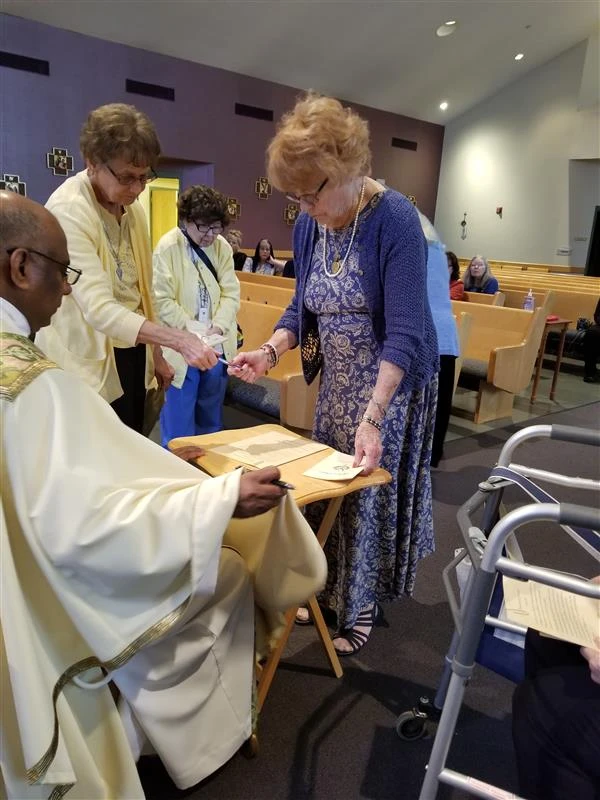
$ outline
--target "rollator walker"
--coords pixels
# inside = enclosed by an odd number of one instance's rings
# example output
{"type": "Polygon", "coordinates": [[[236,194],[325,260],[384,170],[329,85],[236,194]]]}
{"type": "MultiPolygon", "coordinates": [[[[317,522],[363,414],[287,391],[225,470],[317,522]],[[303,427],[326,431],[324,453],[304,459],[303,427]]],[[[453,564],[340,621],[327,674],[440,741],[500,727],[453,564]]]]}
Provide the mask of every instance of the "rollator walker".
{"type": "Polygon", "coordinates": [[[448,769],[445,765],[467,684],[477,662],[518,683],[523,674],[523,650],[515,641],[524,636],[527,629],[499,617],[503,599],[501,576],[536,582],[600,601],[600,585],[561,571],[525,564],[514,532],[521,526],[538,521],[556,522],[595,562],[600,562],[600,508],[559,502],[533,481],[538,481],[595,492],[592,502],[598,503],[600,480],[575,477],[512,463],[512,457],[517,447],[533,439],[545,438],[600,448],[600,432],[574,427],[551,425],[536,425],[521,429],[506,442],[490,475],[456,514],[465,545],[443,571],[443,578],[455,627],[439,687],[433,701],[423,696],[417,706],[399,716],[396,725],[397,734],[406,741],[415,740],[435,731],[435,738],[419,800],[435,800],[440,783],[458,788],[475,796],[492,800],[514,798],[518,796],[470,776],[448,769]],[[516,486],[533,501],[504,514],[502,502],[504,490],[509,486],[516,486]],[[457,598],[451,577],[467,558],[472,564],[462,595],[462,604],[457,598]],[[481,526],[474,525],[473,517],[478,512],[481,516],[481,526]]]}

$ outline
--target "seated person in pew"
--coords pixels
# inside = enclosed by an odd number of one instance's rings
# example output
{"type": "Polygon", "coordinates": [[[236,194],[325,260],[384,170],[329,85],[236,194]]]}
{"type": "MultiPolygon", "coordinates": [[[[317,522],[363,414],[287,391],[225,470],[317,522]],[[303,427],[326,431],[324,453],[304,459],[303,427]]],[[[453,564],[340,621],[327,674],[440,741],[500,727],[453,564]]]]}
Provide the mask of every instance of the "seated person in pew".
{"type": "Polygon", "coordinates": [[[465,287],[463,283],[460,279],[460,268],[458,259],[455,253],[451,251],[447,251],[446,254],[448,266],[450,298],[452,300],[464,300],[465,287]]]}
{"type": "Polygon", "coordinates": [[[243,240],[243,233],[239,230],[230,228],[225,235],[226,239],[232,247],[233,253],[234,270],[241,271],[246,261],[246,255],[240,250],[243,240]]]}
{"type": "Polygon", "coordinates": [[[267,238],[261,240],[257,243],[254,256],[246,258],[242,271],[268,275],[282,275],[285,266],[285,262],[275,258],[272,243],[267,238]]]}
{"type": "Polygon", "coordinates": [[[600,796],[600,635],[597,641],[597,648],[580,648],[573,644],[544,636],[530,629],[527,634],[525,648],[525,681],[517,687],[513,700],[513,739],[517,759],[520,793],[529,800],[597,800],[600,796]]]}
{"type": "Polygon", "coordinates": [[[212,188],[195,184],[183,191],[178,198],[179,225],[163,235],[157,244],[153,256],[153,285],[156,309],[161,322],[171,328],[198,333],[212,350],[208,368],[201,369],[188,365],[180,354],[166,347],[163,355],[174,371],[174,379],[165,394],[165,401],[160,414],[161,439],[164,447],[173,438],[216,432],[223,429],[223,406],[227,382],[227,368],[221,357],[227,361],[235,356],[237,348],[237,329],[236,318],[240,303],[240,285],[234,270],[231,248],[222,234],[229,221],[226,197],[212,188]]]}
{"type": "MultiPolygon", "coordinates": [[[[436,334],[427,298],[426,279],[427,246],[415,208],[405,196],[371,179],[368,123],[333,98],[308,93],[282,120],[266,154],[269,181],[302,209],[294,227],[295,294],[269,339],[256,350],[239,353],[233,361],[237,376],[252,383],[278,364],[280,356],[299,345],[304,375],[308,384],[321,372],[312,438],[354,457],[354,466],[364,463],[365,475],[380,465],[391,473],[393,482],[345,497],[325,546],[329,569],[328,582],[318,601],[337,615],[338,629],[332,641],[339,655],[350,656],[361,650],[383,615],[380,604],[412,594],[419,560],[434,551],[430,463],[439,367],[436,334]]],[[[315,528],[320,521],[313,505],[307,515],[315,528]]],[[[303,608],[297,621],[306,623],[308,612],[303,608]]]]}
{"type": "Polygon", "coordinates": [[[594,323],[585,331],[583,339],[584,367],[584,382],[589,383],[596,383],[600,382],[600,374],[597,369],[597,364],[600,353],[600,299],[599,299],[594,312],[594,323]]]}
{"type": "Polygon", "coordinates": [[[276,506],[286,492],[274,484],[280,471],[271,468],[210,478],[124,425],[109,404],[80,377],[57,367],[31,341],[70,293],[68,243],[55,217],[40,205],[13,192],[0,192],[0,393],[2,428],[2,543],[2,587],[0,656],[3,708],[0,718],[0,795],[22,799],[65,795],[76,800],[140,800],[144,797],[135,766],[136,732],[143,731],[179,788],[188,788],[221,767],[250,735],[254,652],[254,611],[252,587],[245,564],[235,551],[220,547],[231,518],[254,516],[276,506]],[[129,730],[121,720],[109,688],[103,685],[100,664],[119,689],[129,730]]]}
{"type": "Polygon", "coordinates": [[[463,283],[465,291],[489,294],[495,294],[499,289],[498,281],[493,275],[489,267],[487,260],[481,255],[476,255],[471,261],[463,276],[463,283]]]}

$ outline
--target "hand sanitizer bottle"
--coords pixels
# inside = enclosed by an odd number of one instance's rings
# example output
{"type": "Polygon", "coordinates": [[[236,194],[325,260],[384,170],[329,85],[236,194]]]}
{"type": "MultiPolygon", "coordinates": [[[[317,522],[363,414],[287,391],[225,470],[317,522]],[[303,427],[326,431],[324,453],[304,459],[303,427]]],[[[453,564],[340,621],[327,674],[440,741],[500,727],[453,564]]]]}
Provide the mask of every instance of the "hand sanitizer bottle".
{"type": "Polygon", "coordinates": [[[529,311],[533,311],[535,308],[535,300],[531,287],[527,294],[524,298],[523,305],[523,309],[529,311]]]}

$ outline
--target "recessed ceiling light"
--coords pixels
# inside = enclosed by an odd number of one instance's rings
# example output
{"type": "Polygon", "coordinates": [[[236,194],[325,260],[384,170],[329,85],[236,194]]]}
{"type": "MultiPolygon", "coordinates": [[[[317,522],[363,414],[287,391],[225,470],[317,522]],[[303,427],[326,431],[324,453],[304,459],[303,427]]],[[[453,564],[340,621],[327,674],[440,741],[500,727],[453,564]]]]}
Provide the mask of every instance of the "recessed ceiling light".
{"type": "Polygon", "coordinates": [[[456,31],[458,26],[456,20],[449,20],[442,25],[437,28],[436,33],[437,37],[443,38],[452,34],[456,31]]]}
{"type": "Polygon", "coordinates": [[[524,58],[524,54],[523,53],[519,53],[515,55],[514,60],[519,61],[523,59],[524,58]]]}
{"type": "Polygon", "coordinates": [[[444,102],[440,103],[439,108],[443,111],[445,111],[448,107],[448,102],[446,101],[442,101],[444,102]]]}

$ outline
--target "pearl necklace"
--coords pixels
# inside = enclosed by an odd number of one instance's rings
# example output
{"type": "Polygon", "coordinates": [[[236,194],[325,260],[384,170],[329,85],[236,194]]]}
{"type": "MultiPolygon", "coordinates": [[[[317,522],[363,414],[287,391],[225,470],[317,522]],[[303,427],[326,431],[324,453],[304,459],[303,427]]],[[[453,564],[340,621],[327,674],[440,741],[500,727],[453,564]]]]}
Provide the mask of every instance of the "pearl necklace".
{"type": "Polygon", "coordinates": [[[353,244],[357,228],[359,216],[364,197],[365,190],[366,178],[363,177],[361,190],[354,219],[352,232],[347,250],[341,262],[337,250],[332,264],[331,271],[328,270],[327,265],[328,243],[327,226],[324,226],[323,263],[324,272],[329,277],[339,277],[343,272],[353,244]]]}

